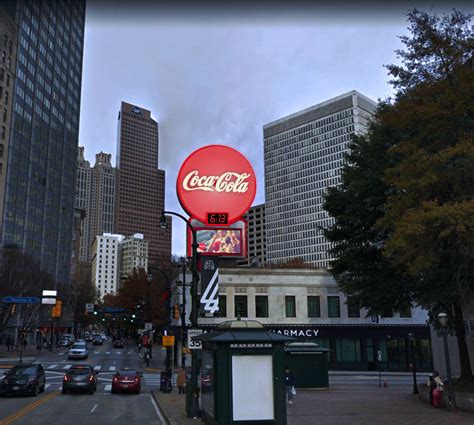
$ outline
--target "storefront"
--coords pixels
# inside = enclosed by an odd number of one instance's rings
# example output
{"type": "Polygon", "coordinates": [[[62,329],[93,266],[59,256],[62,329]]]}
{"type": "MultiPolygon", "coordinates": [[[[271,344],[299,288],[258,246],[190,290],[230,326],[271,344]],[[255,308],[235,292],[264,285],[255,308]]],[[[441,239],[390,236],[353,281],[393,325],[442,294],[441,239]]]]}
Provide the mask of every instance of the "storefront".
{"type": "MultiPolygon", "coordinates": [[[[433,371],[430,332],[429,325],[330,325],[325,324],[317,325],[263,325],[268,329],[283,335],[295,337],[302,342],[313,342],[331,350],[329,354],[329,370],[363,370],[404,371],[409,371],[412,360],[410,345],[409,334],[414,334],[414,342],[415,364],[418,371],[433,371]],[[378,362],[378,354],[380,350],[382,360],[378,362]]],[[[203,326],[204,330],[209,330],[215,326],[203,326]]]]}

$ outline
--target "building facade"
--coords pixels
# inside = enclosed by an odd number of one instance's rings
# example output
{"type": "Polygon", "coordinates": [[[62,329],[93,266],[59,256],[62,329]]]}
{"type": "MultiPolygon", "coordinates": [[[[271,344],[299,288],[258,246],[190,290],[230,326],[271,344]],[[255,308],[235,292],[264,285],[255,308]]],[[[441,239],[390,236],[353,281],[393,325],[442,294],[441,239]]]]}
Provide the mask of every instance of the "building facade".
{"type": "MultiPolygon", "coordinates": [[[[0,130],[0,217],[3,217],[3,213],[5,197],[6,178],[8,159],[10,131],[13,109],[13,102],[14,84],[16,76],[16,58],[18,47],[18,28],[11,16],[0,5],[0,49],[2,57],[0,61],[0,115],[1,119],[0,130]]],[[[0,220],[0,232],[3,223],[0,220]]]]}
{"type": "Polygon", "coordinates": [[[338,185],[341,181],[341,169],[344,153],[348,150],[351,134],[364,134],[367,130],[370,118],[375,110],[376,103],[356,91],[352,91],[263,126],[264,140],[266,243],[267,264],[285,263],[293,259],[301,259],[317,268],[328,268],[331,258],[328,252],[330,244],[324,237],[322,229],[331,225],[334,221],[323,208],[323,197],[328,187],[338,185]]]}
{"type": "MultiPolygon", "coordinates": [[[[403,314],[388,318],[376,317],[367,317],[367,311],[352,305],[340,291],[331,275],[323,270],[311,269],[288,269],[254,268],[219,268],[219,314],[213,318],[199,318],[199,326],[205,330],[212,330],[217,324],[227,320],[234,320],[238,317],[260,321],[266,328],[282,334],[292,336],[303,342],[314,342],[331,350],[330,357],[330,369],[335,370],[371,370],[408,371],[412,360],[409,348],[409,333],[415,334],[415,358],[417,369],[421,371],[429,371],[433,368],[431,351],[430,328],[427,324],[427,313],[419,308],[413,308],[403,314]],[[382,360],[378,360],[379,350],[382,360]]],[[[175,285],[177,293],[171,303],[183,303],[179,285],[175,285]]],[[[171,323],[179,326],[179,320],[171,323]]]]}
{"type": "Polygon", "coordinates": [[[144,241],[144,234],[136,234],[124,238],[120,243],[120,272],[122,281],[128,278],[128,276],[134,272],[134,270],[142,269],[146,271],[148,270],[148,241],[144,241]]]}
{"type": "Polygon", "coordinates": [[[251,207],[247,213],[243,217],[247,222],[247,227],[248,254],[245,259],[238,261],[238,265],[241,266],[264,267],[266,263],[266,242],[265,219],[265,204],[260,204],[251,207]]]}
{"type": "Polygon", "coordinates": [[[96,288],[101,300],[106,294],[115,295],[118,291],[120,280],[120,261],[119,244],[124,238],[122,235],[112,234],[97,235],[92,245],[92,283],[96,288]]]}
{"type": "Polygon", "coordinates": [[[90,257],[90,247],[91,243],[89,231],[90,227],[90,212],[91,186],[92,174],[90,164],[84,157],[84,147],[78,147],[76,178],[75,208],[85,211],[85,216],[81,223],[81,228],[79,248],[78,254],[80,261],[89,261],[90,257]]]}
{"type": "Polygon", "coordinates": [[[10,134],[3,217],[2,236],[2,245],[14,245],[31,254],[38,260],[42,269],[50,273],[58,285],[70,283],[70,275],[74,214],[75,177],[79,124],[85,13],[85,1],[18,1],[9,2],[8,8],[18,28],[15,88],[7,94],[13,97],[13,111],[10,134]]]}
{"type": "Polygon", "coordinates": [[[149,265],[157,265],[161,261],[171,261],[171,219],[168,219],[168,226],[166,230],[160,228],[160,222],[161,214],[164,209],[165,189],[165,171],[158,169],[159,151],[158,123],[151,118],[151,112],[140,107],[122,102],[118,118],[118,127],[116,197],[115,232],[122,234],[142,233],[149,244],[149,265]]]}

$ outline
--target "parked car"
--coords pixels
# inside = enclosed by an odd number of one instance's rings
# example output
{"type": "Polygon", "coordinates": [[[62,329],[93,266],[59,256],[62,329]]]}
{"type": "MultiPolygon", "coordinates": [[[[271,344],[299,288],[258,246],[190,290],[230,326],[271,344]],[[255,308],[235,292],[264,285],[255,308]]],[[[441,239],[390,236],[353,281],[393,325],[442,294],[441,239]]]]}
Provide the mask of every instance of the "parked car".
{"type": "Polygon", "coordinates": [[[111,393],[130,392],[137,394],[139,394],[141,390],[141,380],[142,376],[141,372],[139,372],[132,370],[121,370],[117,371],[113,377],[112,382],[111,393]]]}
{"type": "Polygon", "coordinates": [[[70,348],[68,356],[69,359],[87,359],[88,357],[89,352],[87,347],[85,343],[76,343],[70,348]]]}
{"type": "Polygon", "coordinates": [[[2,386],[2,391],[4,395],[18,394],[22,394],[36,396],[40,392],[44,391],[46,382],[44,370],[41,364],[29,364],[23,363],[13,367],[8,371],[6,372],[1,384],[2,386]]]}
{"type": "Polygon", "coordinates": [[[62,338],[64,339],[60,339],[57,343],[57,346],[60,347],[67,347],[71,345],[70,340],[65,338],[62,338]]]}
{"type": "Polygon", "coordinates": [[[63,379],[62,394],[66,394],[70,391],[87,391],[92,395],[97,388],[97,376],[99,372],[95,371],[91,365],[85,364],[79,365],[73,365],[66,373],[63,379]]]}
{"type": "Polygon", "coordinates": [[[124,348],[124,344],[122,340],[115,340],[113,344],[113,347],[116,348],[124,348]]]}
{"type": "Polygon", "coordinates": [[[102,338],[103,342],[106,342],[107,341],[107,337],[105,333],[101,333],[100,336],[102,338]]]}

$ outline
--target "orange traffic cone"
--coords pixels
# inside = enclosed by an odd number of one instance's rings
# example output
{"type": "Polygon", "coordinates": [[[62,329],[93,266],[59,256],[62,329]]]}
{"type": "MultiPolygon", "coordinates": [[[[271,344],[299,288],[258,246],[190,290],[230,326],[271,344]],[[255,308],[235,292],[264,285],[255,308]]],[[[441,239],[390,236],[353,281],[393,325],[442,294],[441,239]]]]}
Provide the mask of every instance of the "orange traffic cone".
{"type": "Polygon", "coordinates": [[[384,385],[383,383],[384,388],[387,388],[388,386],[388,384],[386,380],[384,380],[384,385]]]}

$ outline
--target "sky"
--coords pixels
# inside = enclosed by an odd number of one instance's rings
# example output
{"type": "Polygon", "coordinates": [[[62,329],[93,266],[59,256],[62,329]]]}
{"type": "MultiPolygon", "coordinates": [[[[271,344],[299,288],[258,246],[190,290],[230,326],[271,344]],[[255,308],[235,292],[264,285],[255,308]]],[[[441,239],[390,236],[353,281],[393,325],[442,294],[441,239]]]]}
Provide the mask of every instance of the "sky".
{"type": "MultiPolygon", "coordinates": [[[[473,8],[468,3],[398,2],[390,3],[360,2],[350,8],[342,2],[295,2],[290,3],[268,1],[227,3],[199,2],[199,7],[183,2],[113,2],[88,0],[86,12],[79,146],[85,146],[85,156],[93,165],[96,153],[103,151],[111,154],[115,165],[118,111],[122,100],[149,110],[159,125],[159,168],[166,171],[165,209],[183,214],[176,195],[176,179],[181,163],[197,148],[211,144],[223,144],[237,149],[249,159],[257,175],[257,192],[254,205],[265,202],[263,144],[263,125],[354,89],[374,100],[383,99],[394,94],[384,65],[398,62],[395,50],[402,48],[399,36],[407,33],[406,13],[415,6],[421,10],[441,13],[455,6],[464,11],[473,8]]],[[[184,255],[185,223],[173,218],[173,254],[184,255]]]]}

